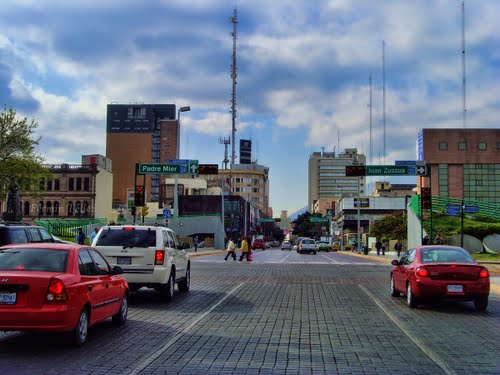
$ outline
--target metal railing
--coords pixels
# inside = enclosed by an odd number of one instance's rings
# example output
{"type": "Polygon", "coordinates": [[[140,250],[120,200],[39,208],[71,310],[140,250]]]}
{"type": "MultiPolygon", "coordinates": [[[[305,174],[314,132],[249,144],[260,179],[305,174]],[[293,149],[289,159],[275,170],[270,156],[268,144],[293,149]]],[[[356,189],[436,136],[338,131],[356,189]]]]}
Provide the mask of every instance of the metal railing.
{"type": "Polygon", "coordinates": [[[72,237],[76,236],[78,228],[82,228],[83,232],[87,235],[90,235],[96,225],[103,225],[107,223],[107,218],[90,218],[68,219],[55,219],[43,219],[35,220],[36,224],[45,228],[53,235],[60,237],[72,237]]]}

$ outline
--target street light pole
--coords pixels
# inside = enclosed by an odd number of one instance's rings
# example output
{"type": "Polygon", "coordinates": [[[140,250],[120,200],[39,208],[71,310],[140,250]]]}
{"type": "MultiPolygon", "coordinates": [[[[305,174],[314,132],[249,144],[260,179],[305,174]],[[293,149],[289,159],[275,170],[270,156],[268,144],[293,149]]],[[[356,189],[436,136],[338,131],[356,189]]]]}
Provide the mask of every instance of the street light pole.
{"type": "MultiPolygon", "coordinates": [[[[176,159],[179,159],[180,153],[180,117],[182,112],[186,112],[191,110],[189,106],[185,106],[178,109],[177,128],[176,152],[176,159]]],[[[178,174],[174,174],[174,205],[173,209],[174,213],[174,218],[177,219],[178,217],[178,174]]]]}
{"type": "Polygon", "coordinates": [[[359,175],[358,178],[358,189],[357,208],[357,252],[360,253],[361,246],[360,233],[360,208],[361,204],[360,197],[360,181],[361,177],[359,175]]]}

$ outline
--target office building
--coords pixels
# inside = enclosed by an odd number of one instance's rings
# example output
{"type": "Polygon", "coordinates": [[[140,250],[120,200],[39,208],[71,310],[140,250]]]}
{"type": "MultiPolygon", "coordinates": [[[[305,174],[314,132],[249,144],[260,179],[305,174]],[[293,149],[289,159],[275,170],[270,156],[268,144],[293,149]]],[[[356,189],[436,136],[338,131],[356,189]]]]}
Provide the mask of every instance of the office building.
{"type": "MultiPolygon", "coordinates": [[[[175,104],[144,104],[135,103],[131,104],[108,104],[107,109],[107,123],[106,156],[113,161],[113,207],[126,207],[128,193],[133,192],[135,185],[135,169],[136,163],[166,163],[171,159],[176,159],[180,131],[178,122],[175,117],[176,108],[175,104]]],[[[164,176],[156,175],[147,175],[145,187],[146,201],[159,202],[160,182],[164,176]]]]}
{"type": "Polygon", "coordinates": [[[419,186],[431,187],[432,195],[435,196],[474,200],[484,202],[500,204],[500,129],[484,129],[449,128],[445,129],[422,129],[418,135],[418,160],[425,161],[431,172],[431,176],[416,180],[419,186]]]}
{"type": "Polygon", "coordinates": [[[364,176],[358,177],[346,176],[345,167],[353,165],[366,165],[366,156],[358,153],[356,148],[347,148],[343,153],[337,154],[334,152],[313,152],[310,156],[308,164],[308,212],[314,212],[314,207],[317,201],[321,199],[339,200],[344,197],[349,197],[366,196],[366,191],[365,185],[366,177],[364,176]]]}

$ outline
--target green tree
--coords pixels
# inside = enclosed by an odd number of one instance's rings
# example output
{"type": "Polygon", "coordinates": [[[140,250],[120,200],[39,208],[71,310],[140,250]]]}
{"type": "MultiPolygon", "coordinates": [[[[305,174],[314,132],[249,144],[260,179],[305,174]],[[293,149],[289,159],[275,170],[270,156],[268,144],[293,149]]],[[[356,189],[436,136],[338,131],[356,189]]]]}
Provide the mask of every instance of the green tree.
{"type": "Polygon", "coordinates": [[[0,193],[4,196],[10,185],[14,184],[21,190],[38,190],[40,180],[44,178],[49,179],[53,177],[49,169],[42,164],[44,160],[38,152],[37,148],[41,138],[34,138],[34,132],[38,125],[33,119],[30,123],[27,118],[18,118],[14,109],[10,108],[4,108],[4,110],[0,115],[0,193]]]}
{"type": "Polygon", "coordinates": [[[386,240],[394,239],[407,240],[407,219],[403,212],[396,212],[392,214],[384,216],[383,218],[374,222],[370,229],[370,235],[378,238],[386,240]]]}

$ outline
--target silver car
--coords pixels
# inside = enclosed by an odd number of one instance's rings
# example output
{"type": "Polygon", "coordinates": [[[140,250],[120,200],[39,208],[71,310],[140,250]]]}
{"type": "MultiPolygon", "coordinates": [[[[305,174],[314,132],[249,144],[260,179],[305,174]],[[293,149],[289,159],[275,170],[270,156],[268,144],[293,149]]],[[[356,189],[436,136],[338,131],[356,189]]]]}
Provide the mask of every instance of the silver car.
{"type": "Polygon", "coordinates": [[[291,248],[291,243],[288,241],[286,240],[282,242],[281,246],[281,250],[286,250],[284,249],[291,250],[292,246],[291,248]]]}

